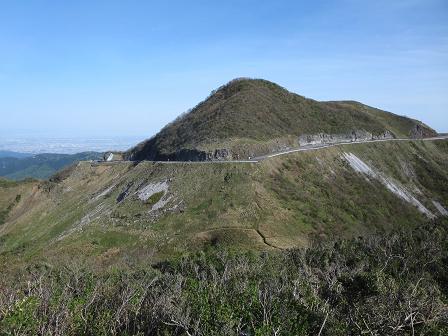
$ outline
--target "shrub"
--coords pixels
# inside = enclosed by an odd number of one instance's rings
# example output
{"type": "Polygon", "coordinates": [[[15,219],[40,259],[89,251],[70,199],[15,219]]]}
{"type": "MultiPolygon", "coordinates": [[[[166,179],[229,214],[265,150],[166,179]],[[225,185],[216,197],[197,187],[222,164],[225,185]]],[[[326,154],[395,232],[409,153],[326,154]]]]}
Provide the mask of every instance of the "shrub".
{"type": "Polygon", "coordinates": [[[448,253],[445,221],[423,227],[411,232],[402,231],[390,234],[314,245],[306,249],[298,249],[272,253],[238,252],[217,249],[186,256],[177,260],[165,261],[157,265],[97,272],[82,265],[67,267],[29,267],[16,277],[17,281],[0,280],[0,334],[47,335],[336,335],[414,335],[441,335],[447,332],[447,303],[448,253]]]}

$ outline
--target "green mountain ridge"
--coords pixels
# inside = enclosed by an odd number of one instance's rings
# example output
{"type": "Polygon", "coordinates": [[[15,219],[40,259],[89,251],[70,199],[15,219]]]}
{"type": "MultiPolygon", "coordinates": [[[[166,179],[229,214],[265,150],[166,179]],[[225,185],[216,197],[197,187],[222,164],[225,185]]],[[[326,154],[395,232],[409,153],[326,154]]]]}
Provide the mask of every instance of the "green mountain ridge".
{"type": "Polygon", "coordinates": [[[0,176],[14,180],[18,180],[28,178],[46,179],[50,177],[58,171],[70,165],[80,161],[91,160],[97,160],[102,159],[103,154],[95,152],[83,152],[85,153],[71,154],[55,154],[51,153],[45,154],[38,154],[30,156],[18,158],[16,157],[0,157],[0,176]]]}
{"type": "Polygon", "coordinates": [[[350,134],[357,131],[368,132],[375,136],[389,134],[393,137],[422,137],[435,136],[436,132],[419,121],[387,112],[356,102],[345,101],[337,102],[319,102],[290,92],[274,83],[259,79],[235,79],[211,93],[209,97],[187,113],[166,126],[156,135],[125,153],[125,158],[131,160],[203,160],[209,158],[236,159],[265,154],[286,147],[299,147],[298,136],[323,133],[335,135],[350,134]]]}
{"type": "Polygon", "coordinates": [[[6,158],[4,157],[15,158],[23,158],[33,156],[33,154],[27,153],[13,152],[15,151],[0,150],[0,158],[6,158]]]}

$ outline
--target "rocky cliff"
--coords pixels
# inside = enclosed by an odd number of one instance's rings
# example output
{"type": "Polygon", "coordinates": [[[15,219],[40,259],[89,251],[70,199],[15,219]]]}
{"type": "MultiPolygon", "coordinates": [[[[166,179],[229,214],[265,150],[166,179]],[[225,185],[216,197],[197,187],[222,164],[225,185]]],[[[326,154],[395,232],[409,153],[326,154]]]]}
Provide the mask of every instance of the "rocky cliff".
{"type": "Polygon", "coordinates": [[[309,134],[302,135],[298,137],[299,146],[333,143],[360,142],[375,140],[381,140],[392,139],[396,137],[390,132],[386,130],[385,132],[378,134],[373,134],[369,132],[362,130],[355,130],[351,132],[343,134],[329,134],[321,133],[309,135],[309,134]]]}

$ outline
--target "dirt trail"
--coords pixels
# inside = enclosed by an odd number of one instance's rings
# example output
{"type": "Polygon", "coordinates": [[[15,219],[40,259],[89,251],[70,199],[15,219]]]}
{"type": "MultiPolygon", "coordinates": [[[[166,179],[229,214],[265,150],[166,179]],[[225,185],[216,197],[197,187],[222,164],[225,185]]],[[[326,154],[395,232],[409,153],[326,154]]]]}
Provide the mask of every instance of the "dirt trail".
{"type": "Polygon", "coordinates": [[[276,246],[268,242],[266,237],[263,235],[259,229],[256,229],[244,227],[240,227],[226,226],[228,227],[224,227],[214,228],[198,232],[197,234],[201,234],[218,231],[227,230],[234,230],[247,231],[251,231],[256,232],[261,239],[264,244],[272,248],[282,250],[282,248],[276,246]]]}

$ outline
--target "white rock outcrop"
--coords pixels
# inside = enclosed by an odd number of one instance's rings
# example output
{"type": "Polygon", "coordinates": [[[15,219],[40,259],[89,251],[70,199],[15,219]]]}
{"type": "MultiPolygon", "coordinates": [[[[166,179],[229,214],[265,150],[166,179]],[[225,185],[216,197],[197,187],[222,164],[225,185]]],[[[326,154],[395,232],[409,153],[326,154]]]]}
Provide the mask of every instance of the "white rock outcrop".
{"type": "Polygon", "coordinates": [[[138,198],[142,201],[146,201],[152,196],[157,193],[162,192],[162,191],[166,193],[168,190],[169,186],[167,182],[168,181],[161,181],[163,182],[150,183],[140,190],[137,193],[138,198]]]}
{"type": "Polygon", "coordinates": [[[435,218],[436,216],[430,211],[418,200],[403,186],[399,183],[386,176],[380,172],[370,167],[353,153],[343,153],[343,157],[356,172],[361,173],[365,175],[375,179],[382,183],[386,188],[400,198],[413,205],[422,213],[426,215],[429,218],[435,218]]]}
{"type": "Polygon", "coordinates": [[[300,146],[341,143],[350,142],[363,142],[372,140],[393,139],[394,137],[392,133],[388,131],[377,135],[371,133],[363,130],[355,130],[351,132],[344,134],[328,134],[324,133],[310,134],[304,134],[299,136],[298,141],[300,146]]]}
{"type": "Polygon", "coordinates": [[[448,211],[443,205],[438,202],[433,200],[432,202],[433,204],[442,216],[444,216],[448,217],[448,211]]]}

